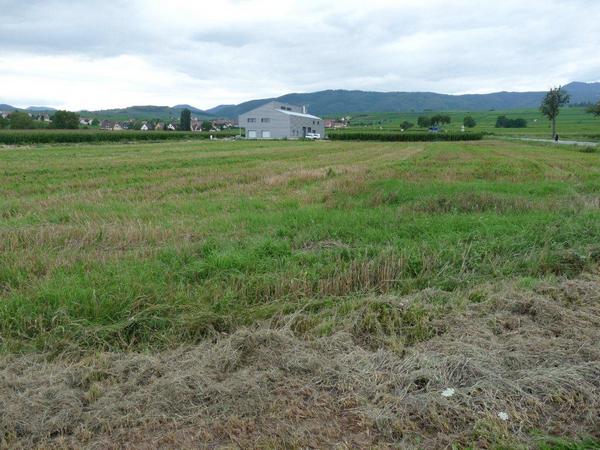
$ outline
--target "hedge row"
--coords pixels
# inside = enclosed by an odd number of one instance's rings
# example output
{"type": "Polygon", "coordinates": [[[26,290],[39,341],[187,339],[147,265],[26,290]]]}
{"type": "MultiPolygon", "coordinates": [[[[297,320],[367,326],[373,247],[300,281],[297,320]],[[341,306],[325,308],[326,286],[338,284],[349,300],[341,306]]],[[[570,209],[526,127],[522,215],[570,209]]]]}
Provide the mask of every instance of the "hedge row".
{"type": "Polygon", "coordinates": [[[351,131],[344,131],[340,132],[330,132],[326,135],[332,140],[351,140],[374,141],[461,141],[482,140],[484,133],[474,133],[470,132],[460,133],[436,133],[422,132],[414,133],[410,132],[404,133],[389,132],[351,131]]]}
{"type": "Polygon", "coordinates": [[[137,141],[185,140],[194,139],[208,139],[211,135],[216,138],[231,137],[240,133],[236,130],[231,130],[215,132],[198,132],[136,131],[79,130],[9,130],[7,131],[0,131],[0,144],[12,145],[27,144],[68,143],[118,142],[137,141]]]}

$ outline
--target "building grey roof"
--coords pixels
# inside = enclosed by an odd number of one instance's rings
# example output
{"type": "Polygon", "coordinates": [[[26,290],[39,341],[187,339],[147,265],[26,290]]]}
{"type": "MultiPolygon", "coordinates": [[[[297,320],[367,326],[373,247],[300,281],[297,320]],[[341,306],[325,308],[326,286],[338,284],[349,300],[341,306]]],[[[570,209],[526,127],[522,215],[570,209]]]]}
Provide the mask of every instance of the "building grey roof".
{"type": "Polygon", "coordinates": [[[278,109],[275,110],[277,111],[284,114],[294,116],[306,118],[321,120],[319,117],[309,114],[295,112],[278,109]]]}

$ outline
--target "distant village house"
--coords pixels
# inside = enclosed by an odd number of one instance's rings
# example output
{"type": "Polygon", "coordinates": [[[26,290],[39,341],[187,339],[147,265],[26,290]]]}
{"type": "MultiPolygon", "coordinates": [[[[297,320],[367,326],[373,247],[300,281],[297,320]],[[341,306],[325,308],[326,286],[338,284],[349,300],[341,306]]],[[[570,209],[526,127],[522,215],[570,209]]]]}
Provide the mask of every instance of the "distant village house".
{"type": "Polygon", "coordinates": [[[108,120],[103,120],[100,125],[101,128],[106,130],[115,131],[120,131],[124,129],[124,127],[119,123],[114,121],[108,120]]]}
{"type": "Polygon", "coordinates": [[[330,129],[344,128],[348,126],[348,121],[344,118],[341,119],[325,120],[325,128],[330,129]]]}

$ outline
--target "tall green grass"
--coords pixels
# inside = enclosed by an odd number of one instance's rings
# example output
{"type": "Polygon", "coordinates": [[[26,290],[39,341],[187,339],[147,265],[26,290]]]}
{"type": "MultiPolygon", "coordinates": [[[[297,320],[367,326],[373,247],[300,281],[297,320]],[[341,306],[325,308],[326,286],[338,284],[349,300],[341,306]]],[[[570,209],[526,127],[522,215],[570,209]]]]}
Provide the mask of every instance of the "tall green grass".
{"type": "Polygon", "coordinates": [[[0,132],[0,144],[12,145],[27,144],[72,143],[91,143],[114,142],[137,141],[154,141],[200,139],[208,139],[211,135],[217,138],[224,137],[231,137],[237,135],[239,131],[231,130],[212,132],[197,132],[135,131],[82,130],[4,130],[0,132]]]}
{"type": "Polygon", "coordinates": [[[221,142],[194,141],[120,145],[116,144],[1,149],[0,158],[0,348],[6,351],[61,350],[76,348],[118,349],[168,346],[197,340],[214,331],[223,331],[302,310],[312,314],[311,330],[331,329],[361,303],[359,298],[373,294],[408,294],[428,287],[455,292],[484,283],[511,278],[571,277],[596,266],[600,258],[600,161],[597,154],[508,142],[485,141],[402,144],[387,142],[251,142],[245,141],[221,142]]]}

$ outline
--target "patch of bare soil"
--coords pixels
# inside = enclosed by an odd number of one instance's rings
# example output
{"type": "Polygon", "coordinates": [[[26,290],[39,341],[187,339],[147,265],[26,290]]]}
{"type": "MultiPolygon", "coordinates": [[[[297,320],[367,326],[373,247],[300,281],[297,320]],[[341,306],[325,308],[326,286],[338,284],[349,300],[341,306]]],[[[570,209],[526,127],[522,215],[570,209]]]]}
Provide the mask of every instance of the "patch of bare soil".
{"type": "Polygon", "coordinates": [[[509,287],[500,290],[490,288],[446,318],[444,332],[398,353],[386,348],[366,348],[350,329],[324,338],[296,337],[289,329],[249,328],[193,346],[160,353],[102,353],[75,360],[46,360],[43,355],[15,356],[0,358],[0,446],[12,448],[341,448],[449,448],[453,443],[481,448],[535,446],[534,432],[567,437],[588,436],[600,438],[600,280],[591,277],[538,287],[535,292],[509,287]]]}

